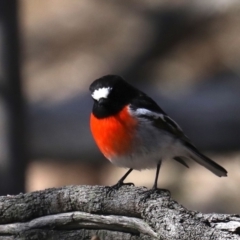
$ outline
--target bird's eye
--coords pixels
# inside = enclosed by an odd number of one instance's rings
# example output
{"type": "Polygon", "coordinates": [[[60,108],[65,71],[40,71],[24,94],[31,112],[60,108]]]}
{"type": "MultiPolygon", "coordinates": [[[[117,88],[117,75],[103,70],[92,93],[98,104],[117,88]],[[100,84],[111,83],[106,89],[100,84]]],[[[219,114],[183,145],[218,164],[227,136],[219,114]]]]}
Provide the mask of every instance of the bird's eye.
{"type": "Polygon", "coordinates": [[[100,98],[98,102],[99,105],[106,105],[108,101],[108,99],[104,98],[100,98]]]}

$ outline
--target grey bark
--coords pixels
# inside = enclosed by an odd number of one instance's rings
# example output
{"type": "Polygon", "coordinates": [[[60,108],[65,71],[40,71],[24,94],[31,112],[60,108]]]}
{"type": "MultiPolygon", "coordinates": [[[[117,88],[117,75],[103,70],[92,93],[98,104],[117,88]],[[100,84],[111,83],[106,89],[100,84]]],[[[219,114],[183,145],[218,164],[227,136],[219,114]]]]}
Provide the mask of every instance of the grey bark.
{"type": "Polygon", "coordinates": [[[141,201],[142,196],[141,193],[147,189],[130,186],[121,187],[118,191],[112,192],[110,196],[106,194],[106,187],[100,186],[68,186],[68,187],[48,189],[43,191],[21,194],[15,196],[11,195],[0,197],[0,239],[4,240],[21,239],[101,239],[123,239],[127,240],[148,239],[162,239],[166,240],[181,239],[212,239],[239,239],[240,216],[234,214],[230,215],[226,214],[205,214],[186,209],[171,198],[168,192],[164,191],[152,194],[150,198],[145,202],[141,201]]]}

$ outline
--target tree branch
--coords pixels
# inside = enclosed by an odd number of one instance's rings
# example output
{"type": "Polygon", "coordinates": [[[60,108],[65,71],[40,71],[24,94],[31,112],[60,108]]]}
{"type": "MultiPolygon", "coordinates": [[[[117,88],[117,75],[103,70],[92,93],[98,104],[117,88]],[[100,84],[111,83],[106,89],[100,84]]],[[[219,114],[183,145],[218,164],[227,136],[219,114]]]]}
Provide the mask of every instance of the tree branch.
{"type": "Polygon", "coordinates": [[[172,199],[166,192],[154,193],[148,201],[144,202],[141,201],[141,193],[146,188],[141,188],[126,186],[114,192],[109,196],[106,195],[106,188],[102,186],[70,186],[56,189],[52,189],[13,196],[4,196],[0,197],[0,239],[6,240],[17,239],[90,239],[94,236],[98,236],[100,240],[105,239],[175,239],[239,239],[240,219],[240,215],[214,214],[204,214],[194,211],[188,210],[172,199]]]}

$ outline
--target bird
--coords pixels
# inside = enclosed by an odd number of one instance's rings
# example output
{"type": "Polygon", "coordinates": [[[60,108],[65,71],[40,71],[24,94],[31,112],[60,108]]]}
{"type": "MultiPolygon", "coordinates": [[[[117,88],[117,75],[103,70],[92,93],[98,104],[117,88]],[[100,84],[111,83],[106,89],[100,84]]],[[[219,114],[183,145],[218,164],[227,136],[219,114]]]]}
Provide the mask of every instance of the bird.
{"type": "Polygon", "coordinates": [[[90,128],[94,139],[98,147],[104,156],[113,164],[117,166],[129,169],[119,181],[114,185],[110,187],[110,190],[116,190],[125,185],[135,185],[132,183],[125,183],[124,181],[130,173],[134,170],[152,169],[156,168],[156,173],[153,187],[145,192],[147,198],[154,192],[158,190],[158,178],[161,165],[163,160],[172,159],[188,168],[186,161],[190,159],[195,161],[206,168],[219,177],[223,177],[227,176],[227,171],[221,166],[203,154],[194,146],[178,124],[164,112],[156,102],[146,94],[131,85],[120,76],[116,75],[107,75],[93,81],[89,88],[93,102],[93,106],[90,118],[90,128]]]}

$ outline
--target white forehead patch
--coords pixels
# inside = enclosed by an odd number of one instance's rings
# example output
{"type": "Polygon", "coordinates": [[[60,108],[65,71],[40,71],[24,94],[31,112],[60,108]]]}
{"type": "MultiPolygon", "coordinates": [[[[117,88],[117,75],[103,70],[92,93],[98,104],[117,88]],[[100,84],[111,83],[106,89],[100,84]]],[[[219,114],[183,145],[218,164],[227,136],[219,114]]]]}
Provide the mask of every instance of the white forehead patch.
{"type": "Polygon", "coordinates": [[[92,93],[92,97],[96,100],[99,101],[99,99],[103,98],[107,98],[111,90],[111,88],[109,87],[102,87],[104,88],[100,88],[96,90],[92,93]]]}

